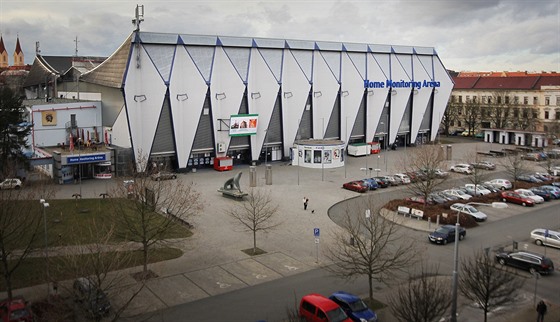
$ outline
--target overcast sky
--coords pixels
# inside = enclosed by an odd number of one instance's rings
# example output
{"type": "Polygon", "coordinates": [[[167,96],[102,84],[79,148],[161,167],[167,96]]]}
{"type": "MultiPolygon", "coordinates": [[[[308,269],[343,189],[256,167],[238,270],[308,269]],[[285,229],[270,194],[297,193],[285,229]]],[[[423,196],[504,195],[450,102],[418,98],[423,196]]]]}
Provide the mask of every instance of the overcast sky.
{"type": "Polygon", "coordinates": [[[75,52],[75,38],[78,37],[78,54],[85,56],[110,56],[134,29],[131,22],[137,4],[144,5],[144,21],[141,25],[141,31],[191,34],[278,38],[434,47],[446,68],[458,71],[560,71],[560,12],[558,0],[367,0],[332,1],[309,0],[211,1],[172,0],[143,1],[115,0],[111,1],[67,0],[0,0],[0,31],[12,65],[17,34],[25,55],[25,63],[32,64],[35,54],[35,42],[40,42],[41,55],[73,56],[75,52]]]}

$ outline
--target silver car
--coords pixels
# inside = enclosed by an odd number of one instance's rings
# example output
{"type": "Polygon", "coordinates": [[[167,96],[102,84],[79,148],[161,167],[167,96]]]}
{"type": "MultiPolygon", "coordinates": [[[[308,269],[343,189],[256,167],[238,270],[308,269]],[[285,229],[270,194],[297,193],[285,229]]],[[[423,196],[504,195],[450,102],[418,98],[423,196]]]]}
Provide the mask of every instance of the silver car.
{"type": "Polygon", "coordinates": [[[544,245],[556,247],[560,247],[560,232],[555,231],[546,229],[536,229],[531,231],[530,235],[532,240],[534,240],[535,244],[540,245],[544,245]]]}

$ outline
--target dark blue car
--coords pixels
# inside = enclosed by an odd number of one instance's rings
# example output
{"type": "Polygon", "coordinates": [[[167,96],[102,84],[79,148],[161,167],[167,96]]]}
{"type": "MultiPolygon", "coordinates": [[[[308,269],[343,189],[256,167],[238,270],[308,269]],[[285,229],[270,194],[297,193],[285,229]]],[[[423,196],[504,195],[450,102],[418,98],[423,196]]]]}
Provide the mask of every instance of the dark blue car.
{"type": "Polygon", "coordinates": [[[362,181],[369,189],[370,190],[375,190],[379,188],[379,186],[377,182],[374,178],[368,178],[366,179],[362,179],[362,181]]]}
{"type": "Polygon", "coordinates": [[[359,322],[365,321],[370,322],[377,322],[377,317],[376,313],[369,309],[367,305],[358,297],[352,294],[343,291],[339,291],[332,294],[329,298],[340,306],[345,312],[352,321],[359,322]]]}

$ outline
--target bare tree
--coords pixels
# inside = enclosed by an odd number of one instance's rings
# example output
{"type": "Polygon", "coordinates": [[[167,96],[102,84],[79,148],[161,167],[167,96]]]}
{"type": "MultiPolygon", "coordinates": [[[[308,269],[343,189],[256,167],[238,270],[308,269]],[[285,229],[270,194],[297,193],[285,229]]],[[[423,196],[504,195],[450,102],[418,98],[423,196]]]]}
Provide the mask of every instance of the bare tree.
{"type": "Polygon", "coordinates": [[[123,229],[122,237],[128,240],[141,243],[143,252],[143,269],[142,278],[149,278],[147,265],[149,261],[149,251],[152,246],[163,243],[168,233],[175,229],[177,223],[186,223],[204,208],[200,198],[200,193],[196,191],[193,184],[184,184],[178,180],[153,181],[149,176],[138,175],[129,181],[127,185],[119,185],[109,194],[111,198],[118,198],[118,202],[113,200],[110,204],[117,215],[120,226],[119,231],[123,229]]]}
{"type": "Polygon", "coordinates": [[[474,101],[467,101],[464,105],[464,113],[463,117],[465,125],[469,134],[470,135],[474,135],[475,131],[477,127],[480,123],[481,115],[481,108],[480,104],[474,101]]]}
{"type": "Polygon", "coordinates": [[[418,253],[415,241],[407,238],[403,239],[398,233],[400,225],[392,218],[386,219],[380,213],[383,204],[370,197],[365,199],[356,199],[351,210],[349,205],[343,215],[341,228],[334,233],[333,244],[326,251],[327,258],[336,264],[326,268],[332,273],[342,278],[351,279],[361,276],[366,276],[368,280],[369,292],[369,300],[373,301],[373,280],[388,283],[396,278],[398,274],[404,272],[421,257],[418,253]],[[359,214],[370,214],[368,216],[359,214]]]}
{"type": "Polygon", "coordinates": [[[473,169],[471,173],[466,175],[469,182],[475,185],[475,195],[476,193],[476,189],[480,187],[478,186],[486,181],[487,181],[489,170],[480,166],[475,165],[480,162],[486,160],[482,160],[481,156],[475,150],[474,152],[467,154],[466,158],[473,164],[473,169]]]}
{"type": "Polygon", "coordinates": [[[511,123],[511,117],[513,114],[513,108],[510,104],[510,93],[506,91],[496,91],[493,95],[489,97],[488,106],[489,115],[489,119],[493,124],[494,128],[499,129],[504,129],[508,127],[511,123]]]}
{"type": "Polygon", "coordinates": [[[520,176],[528,172],[527,163],[522,157],[521,153],[508,153],[505,158],[502,158],[501,161],[502,166],[504,166],[506,172],[512,179],[512,183],[514,190],[516,187],[516,182],[520,176]]]}
{"type": "MultiPolygon", "coordinates": [[[[6,287],[7,294],[9,299],[13,298],[12,287],[12,278],[22,263],[34,248],[42,248],[48,246],[42,242],[45,237],[43,227],[47,220],[47,215],[43,206],[39,201],[40,198],[50,198],[52,191],[48,192],[42,184],[31,187],[26,187],[16,190],[0,190],[0,268],[6,287]]],[[[47,281],[48,277],[47,275],[44,280],[47,281]]]]}
{"type": "Polygon", "coordinates": [[[541,162],[539,164],[542,169],[548,174],[552,174],[553,170],[553,168],[560,165],[560,160],[558,159],[557,159],[560,155],[555,153],[549,153],[553,149],[549,149],[549,151],[547,151],[548,155],[548,157],[541,162]]]}
{"type": "Polygon", "coordinates": [[[266,192],[253,188],[251,188],[245,200],[226,212],[246,231],[252,232],[253,238],[253,249],[252,254],[257,255],[257,232],[266,232],[275,229],[280,223],[276,222],[275,217],[278,213],[279,205],[274,204],[270,196],[270,192],[266,192]]]}
{"type": "Polygon", "coordinates": [[[487,313],[493,309],[502,305],[514,302],[518,290],[523,286],[523,280],[511,273],[496,266],[494,261],[488,253],[489,252],[478,251],[475,256],[462,261],[461,268],[461,273],[459,276],[459,288],[462,294],[470,300],[475,302],[484,312],[484,321],[487,322],[487,313]]]}
{"type": "Polygon", "coordinates": [[[442,148],[440,146],[432,145],[424,145],[415,149],[411,149],[410,156],[407,156],[406,162],[403,162],[402,166],[407,173],[421,173],[421,176],[418,176],[418,180],[414,180],[406,186],[413,194],[422,196],[428,202],[429,195],[445,182],[448,177],[439,171],[445,167],[442,148]]]}
{"type": "Polygon", "coordinates": [[[457,121],[459,104],[454,102],[449,102],[447,107],[443,114],[442,121],[443,126],[446,136],[449,136],[450,129],[451,125],[455,123],[457,121]]]}
{"type": "MultiPolygon", "coordinates": [[[[60,257],[64,265],[59,266],[61,269],[70,270],[75,277],[86,277],[91,283],[90,294],[86,298],[91,302],[84,305],[90,305],[90,313],[92,318],[96,321],[100,321],[105,318],[97,312],[97,305],[104,305],[97,299],[102,299],[112,293],[116,294],[124,292],[122,288],[133,289],[130,297],[122,305],[116,306],[115,303],[111,303],[112,313],[110,316],[111,321],[117,321],[124,311],[142,290],[145,285],[143,281],[136,285],[126,285],[126,275],[118,270],[129,267],[133,260],[131,250],[126,244],[111,244],[115,234],[115,226],[103,227],[103,224],[93,221],[88,231],[89,237],[94,242],[83,245],[78,245],[72,248],[72,251],[67,252],[60,257]]],[[[67,271],[62,271],[61,273],[67,273],[67,271]]]]}
{"type": "Polygon", "coordinates": [[[451,305],[451,284],[449,279],[438,276],[438,267],[430,269],[423,264],[421,267],[421,272],[417,275],[409,274],[408,282],[397,289],[388,296],[388,301],[392,314],[400,321],[434,322],[440,321],[451,305]]]}

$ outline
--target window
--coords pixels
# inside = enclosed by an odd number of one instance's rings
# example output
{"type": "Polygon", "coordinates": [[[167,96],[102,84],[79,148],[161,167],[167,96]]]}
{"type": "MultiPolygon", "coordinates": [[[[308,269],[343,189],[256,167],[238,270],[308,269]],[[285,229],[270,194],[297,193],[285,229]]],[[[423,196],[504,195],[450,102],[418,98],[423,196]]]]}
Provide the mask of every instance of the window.
{"type": "Polygon", "coordinates": [[[515,104],[519,104],[519,97],[517,96],[514,97],[514,102],[515,104]]]}
{"type": "Polygon", "coordinates": [[[457,99],[455,95],[452,95],[451,98],[451,102],[456,102],[456,98],[457,99]]]}
{"type": "Polygon", "coordinates": [[[509,104],[510,102],[510,97],[509,96],[505,96],[505,104],[509,104]]]}
{"type": "Polygon", "coordinates": [[[556,112],[555,119],[560,120],[560,110],[556,110],[556,112]]]}
{"type": "Polygon", "coordinates": [[[492,104],[492,100],[493,102],[492,97],[493,96],[489,96],[488,99],[488,104],[492,104]]]}
{"type": "Polygon", "coordinates": [[[545,119],[549,119],[549,111],[545,111],[544,113],[544,117],[545,119]]]}
{"type": "Polygon", "coordinates": [[[468,104],[471,100],[469,95],[467,95],[466,97],[466,101],[468,104]]]}
{"type": "Polygon", "coordinates": [[[550,96],[546,96],[545,99],[545,105],[548,105],[546,106],[550,105],[550,96]]]}
{"type": "Polygon", "coordinates": [[[523,104],[526,105],[528,105],[529,98],[527,97],[529,96],[524,96],[523,104]]]}
{"type": "Polygon", "coordinates": [[[513,110],[514,116],[514,118],[517,118],[519,115],[519,110],[520,109],[516,108],[513,110]]]}
{"type": "Polygon", "coordinates": [[[534,96],[536,97],[533,97],[533,105],[538,105],[538,97],[534,96]]]}
{"type": "Polygon", "coordinates": [[[502,102],[502,98],[503,97],[499,96],[497,98],[497,104],[501,104],[502,102]]]}
{"type": "Polygon", "coordinates": [[[488,101],[487,102],[487,97],[486,96],[482,96],[482,103],[487,103],[488,101]]]}
{"type": "Polygon", "coordinates": [[[560,96],[556,96],[556,105],[559,106],[560,106],[560,96]]]}
{"type": "Polygon", "coordinates": [[[461,124],[461,121],[458,121],[457,123],[457,127],[458,125],[460,128],[461,124]]]}
{"type": "Polygon", "coordinates": [[[461,103],[462,103],[462,97],[460,94],[458,97],[458,102],[461,103]]]}

